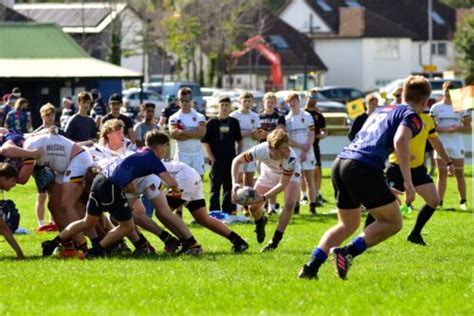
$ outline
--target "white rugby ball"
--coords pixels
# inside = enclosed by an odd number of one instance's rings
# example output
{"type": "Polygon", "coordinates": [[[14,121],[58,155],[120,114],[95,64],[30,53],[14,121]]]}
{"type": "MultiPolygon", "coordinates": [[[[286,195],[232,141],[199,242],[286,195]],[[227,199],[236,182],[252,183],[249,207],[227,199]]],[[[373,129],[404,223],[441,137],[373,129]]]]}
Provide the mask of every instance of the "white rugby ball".
{"type": "Polygon", "coordinates": [[[236,193],[236,203],[242,205],[246,206],[255,203],[256,200],[259,195],[258,194],[252,187],[244,186],[246,187],[239,188],[236,193]]]}

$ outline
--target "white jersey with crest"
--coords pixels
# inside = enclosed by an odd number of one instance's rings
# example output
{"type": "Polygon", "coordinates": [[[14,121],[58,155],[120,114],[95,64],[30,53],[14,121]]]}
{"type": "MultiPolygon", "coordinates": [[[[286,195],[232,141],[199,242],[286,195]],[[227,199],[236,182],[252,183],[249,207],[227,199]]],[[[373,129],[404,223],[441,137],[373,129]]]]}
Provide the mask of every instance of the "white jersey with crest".
{"type": "Polygon", "coordinates": [[[35,161],[40,166],[48,166],[56,172],[62,174],[66,171],[71,161],[71,152],[75,143],[67,138],[58,134],[42,133],[43,134],[34,135],[26,139],[23,148],[30,150],[41,148],[43,152],[42,156],[35,161]]]}
{"type": "Polygon", "coordinates": [[[136,149],[135,145],[134,145],[128,139],[124,141],[124,145],[117,150],[112,150],[107,144],[103,145],[97,144],[92,145],[92,147],[87,147],[86,149],[92,156],[94,162],[97,162],[103,159],[105,159],[120,156],[127,156],[134,153],[136,149]]]}
{"type": "MultiPolygon", "coordinates": [[[[169,124],[181,130],[192,131],[197,130],[199,126],[206,123],[206,119],[207,118],[193,109],[188,113],[184,113],[180,110],[174,114],[169,118],[169,124]]],[[[202,154],[202,147],[200,139],[189,139],[187,140],[176,141],[177,146],[176,149],[177,153],[194,154],[202,154]]]]}
{"type": "MultiPolygon", "coordinates": [[[[230,116],[238,120],[242,134],[248,133],[252,130],[261,128],[261,124],[259,116],[255,113],[251,111],[249,113],[245,114],[240,111],[235,111],[230,114],[230,116]]],[[[254,139],[251,135],[243,137],[243,150],[249,149],[259,143],[259,141],[254,139]]]]}
{"type": "Polygon", "coordinates": [[[297,158],[294,151],[290,148],[290,154],[288,158],[278,160],[271,158],[268,142],[265,142],[253,147],[245,152],[244,156],[245,162],[256,161],[261,161],[263,168],[269,169],[270,171],[278,174],[291,175],[296,172],[297,173],[301,173],[301,168],[297,158]]]}
{"type": "Polygon", "coordinates": [[[179,187],[182,191],[182,195],[181,199],[188,202],[193,201],[200,200],[205,198],[202,187],[202,181],[201,177],[198,172],[184,163],[177,161],[173,161],[163,160],[162,162],[170,174],[177,182],[179,187]]]}
{"type": "MultiPolygon", "coordinates": [[[[309,112],[301,111],[295,115],[291,112],[285,117],[286,121],[286,129],[291,140],[300,144],[307,143],[309,138],[309,132],[314,130],[314,120],[309,112]]],[[[295,154],[299,157],[301,153],[300,149],[291,147],[295,152],[295,154]]]]}

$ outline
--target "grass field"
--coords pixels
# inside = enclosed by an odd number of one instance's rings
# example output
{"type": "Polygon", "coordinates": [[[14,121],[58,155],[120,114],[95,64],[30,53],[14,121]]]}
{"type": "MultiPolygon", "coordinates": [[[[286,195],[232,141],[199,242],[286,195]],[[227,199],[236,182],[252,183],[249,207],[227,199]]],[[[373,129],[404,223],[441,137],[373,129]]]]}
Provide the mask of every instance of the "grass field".
{"type": "MultiPolygon", "coordinates": [[[[318,281],[299,280],[296,276],[299,269],[309,258],[310,253],[324,231],[337,221],[333,215],[309,216],[307,207],[302,207],[302,214],[294,216],[278,251],[261,254],[253,232],[253,225],[235,225],[231,227],[250,243],[250,251],[236,256],[230,252],[231,244],[225,239],[197,226],[191,225],[191,229],[206,251],[202,258],[166,256],[161,251],[156,256],[145,258],[113,258],[88,261],[41,258],[40,242],[55,235],[35,233],[16,237],[29,259],[17,262],[7,244],[0,236],[0,315],[43,314],[101,314],[106,315],[143,314],[242,314],[247,315],[264,314],[314,314],[401,315],[447,315],[472,314],[474,305],[472,264],[474,256],[472,237],[473,212],[449,211],[437,211],[424,230],[427,247],[413,245],[405,239],[414,222],[417,212],[408,215],[401,233],[356,259],[346,282],[339,280],[334,273],[330,262],[321,268],[318,281]]],[[[34,214],[35,191],[31,182],[26,186],[20,186],[5,194],[5,198],[14,199],[22,215],[21,226],[32,230],[36,225],[34,214]]],[[[459,206],[454,179],[450,177],[444,206],[459,206]]],[[[472,168],[467,170],[468,204],[472,209],[472,168]]],[[[332,190],[326,170],[322,189],[325,197],[331,197],[332,190]]],[[[267,240],[273,234],[276,218],[272,217],[267,228],[267,240]]],[[[149,236],[150,241],[161,250],[162,244],[157,238],[149,236]]],[[[324,214],[335,206],[331,203],[317,211],[324,214]]],[[[414,207],[419,208],[422,199],[418,197],[414,207]]],[[[190,215],[186,214],[186,221],[190,223],[190,215]]]]}

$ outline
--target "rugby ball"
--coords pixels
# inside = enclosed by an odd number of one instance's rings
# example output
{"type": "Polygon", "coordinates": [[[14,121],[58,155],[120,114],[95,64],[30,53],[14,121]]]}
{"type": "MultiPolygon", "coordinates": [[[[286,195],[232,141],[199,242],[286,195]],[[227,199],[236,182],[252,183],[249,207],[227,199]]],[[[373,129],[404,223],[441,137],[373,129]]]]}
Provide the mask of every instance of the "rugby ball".
{"type": "Polygon", "coordinates": [[[242,205],[246,206],[255,203],[256,200],[259,195],[253,188],[246,186],[245,187],[239,188],[236,193],[236,203],[242,205]]]}

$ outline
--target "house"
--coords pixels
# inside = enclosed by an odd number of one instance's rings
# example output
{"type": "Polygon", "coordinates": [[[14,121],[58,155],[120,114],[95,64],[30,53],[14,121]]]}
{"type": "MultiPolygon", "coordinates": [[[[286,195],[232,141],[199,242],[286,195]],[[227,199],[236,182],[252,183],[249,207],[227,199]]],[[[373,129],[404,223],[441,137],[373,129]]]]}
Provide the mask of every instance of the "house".
{"type": "MultiPolygon", "coordinates": [[[[250,33],[250,35],[261,35],[270,49],[281,56],[281,69],[283,76],[283,89],[303,89],[303,75],[306,71],[309,75],[308,87],[320,85],[324,82],[324,75],[328,69],[321,59],[313,49],[311,43],[310,39],[276,16],[267,9],[260,7],[250,11],[245,16],[245,22],[253,26],[254,34],[250,33]]],[[[233,87],[245,89],[269,90],[271,78],[271,64],[258,50],[250,50],[239,58],[233,68],[233,87]]],[[[229,75],[225,75],[224,86],[229,86],[229,75]]],[[[241,43],[246,41],[248,37],[239,36],[241,43]]]]}
{"type": "Polygon", "coordinates": [[[15,11],[37,22],[44,23],[56,23],[64,32],[68,34],[91,56],[106,61],[110,50],[113,34],[118,35],[120,39],[120,48],[122,52],[120,63],[122,67],[141,73],[146,73],[147,65],[147,60],[144,56],[142,48],[142,40],[143,22],[136,12],[124,2],[106,2],[100,3],[86,2],[74,3],[41,3],[15,4],[13,7],[15,11]]]}
{"type": "Polygon", "coordinates": [[[4,44],[0,50],[0,96],[11,91],[13,87],[19,87],[22,92],[22,96],[28,99],[34,127],[40,125],[39,109],[43,104],[50,102],[60,108],[62,98],[68,96],[74,96],[80,91],[95,88],[99,89],[106,100],[111,93],[122,91],[122,79],[142,80],[142,74],[91,57],[69,36],[62,31],[56,24],[50,24],[23,22],[0,23],[0,43],[4,44]]]}
{"type": "Polygon", "coordinates": [[[456,11],[437,0],[433,0],[431,15],[432,39],[430,46],[428,27],[428,0],[415,1],[411,0],[288,0],[279,11],[278,16],[293,27],[313,40],[315,50],[329,69],[326,78],[326,84],[350,86],[364,90],[369,90],[383,85],[394,79],[405,77],[410,74],[431,71],[439,74],[452,68],[454,64],[454,46],[452,41],[456,25],[456,11]]]}

